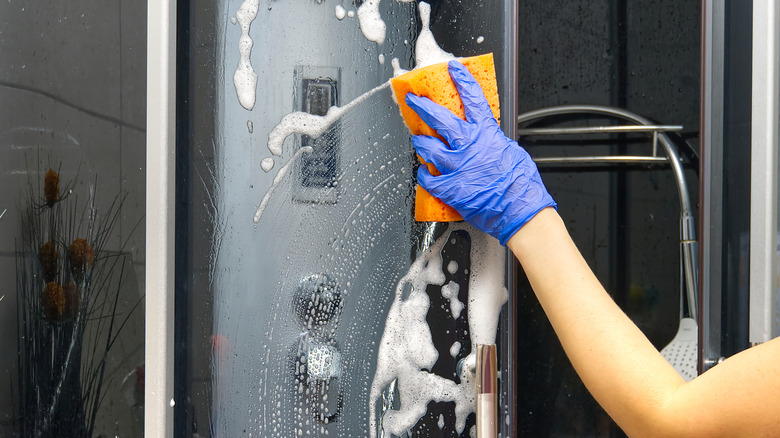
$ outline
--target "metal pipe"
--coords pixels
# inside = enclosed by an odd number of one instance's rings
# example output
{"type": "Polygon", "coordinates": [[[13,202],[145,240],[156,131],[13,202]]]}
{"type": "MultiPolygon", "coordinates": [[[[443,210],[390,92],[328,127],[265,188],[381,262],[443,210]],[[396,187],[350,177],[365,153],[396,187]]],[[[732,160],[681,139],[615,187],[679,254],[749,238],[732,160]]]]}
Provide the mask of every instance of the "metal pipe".
{"type": "Polygon", "coordinates": [[[647,165],[668,164],[670,159],[663,157],[638,156],[578,156],[574,157],[544,157],[534,158],[534,162],[538,165],[544,164],[577,165],[615,164],[643,164],[647,165]]]}
{"type": "MultiPolygon", "coordinates": [[[[559,115],[576,113],[587,114],[601,114],[624,119],[636,123],[650,125],[654,125],[650,120],[628,111],[622,109],[596,105],[565,105],[553,107],[545,108],[524,113],[518,116],[518,125],[532,120],[559,115]]],[[[690,201],[687,187],[679,157],[670,139],[663,133],[659,133],[659,139],[667,154],[671,158],[670,163],[676,179],[680,200],[682,212],[691,212],[690,201]]]]}
{"type": "MultiPolygon", "coordinates": [[[[685,179],[680,159],[675,147],[665,132],[655,131],[656,136],[669,158],[665,162],[670,164],[677,184],[681,214],[681,248],[683,260],[684,284],[687,290],[687,296],[689,312],[694,319],[697,312],[697,301],[696,297],[698,284],[697,264],[695,258],[697,251],[698,243],[696,239],[695,229],[687,183],[685,179]]],[[[648,119],[642,116],[620,108],[596,105],[563,105],[535,110],[519,115],[517,119],[518,125],[535,120],[553,116],[579,114],[592,114],[609,116],[648,126],[658,126],[648,119]]],[[[566,158],[573,163],[574,157],[566,158]]]]}
{"type": "Polygon", "coordinates": [[[680,125],[626,125],[622,126],[605,126],[583,127],[553,128],[534,128],[520,129],[517,131],[519,136],[548,135],[585,134],[614,133],[644,133],[667,132],[681,131],[684,128],[680,125]]]}

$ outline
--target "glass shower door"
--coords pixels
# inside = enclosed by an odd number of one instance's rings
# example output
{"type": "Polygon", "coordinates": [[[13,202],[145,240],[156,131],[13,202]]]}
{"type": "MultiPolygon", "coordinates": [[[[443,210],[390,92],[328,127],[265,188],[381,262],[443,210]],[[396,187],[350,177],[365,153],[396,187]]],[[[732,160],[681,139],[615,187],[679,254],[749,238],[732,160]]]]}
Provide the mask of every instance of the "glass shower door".
{"type": "Polygon", "coordinates": [[[180,82],[180,140],[177,146],[177,244],[176,434],[230,436],[468,436],[473,433],[475,404],[472,358],[475,343],[498,343],[500,374],[500,428],[504,437],[510,435],[513,406],[510,329],[505,248],[463,224],[416,223],[412,216],[416,158],[387,81],[396,74],[432,60],[494,52],[505,119],[515,118],[513,88],[514,2],[482,2],[464,7],[460,4],[386,1],[349,4],[298,0],[290,2],[224,1],[208,7],[188,5],[179,11],[179,24],[185,23],[189,37],[178,49],[188,55],[180,82]]]}

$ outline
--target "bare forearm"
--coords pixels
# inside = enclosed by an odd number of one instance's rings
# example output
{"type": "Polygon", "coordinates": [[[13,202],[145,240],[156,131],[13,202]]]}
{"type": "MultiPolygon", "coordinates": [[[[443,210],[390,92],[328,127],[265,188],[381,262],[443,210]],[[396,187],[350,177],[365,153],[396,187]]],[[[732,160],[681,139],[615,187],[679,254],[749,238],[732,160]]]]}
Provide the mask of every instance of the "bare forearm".
{"type": "Polygon", "coordinates": [[[684,381],[608,295],[578,251],[556,211],[552,209],[545,209],[508,241],[508,246],[518,258],[536,294],[574,367],[592,394],[619,425],[628,433],[651,430],[658,425],[658,418],[665,403],[684,381]]]}

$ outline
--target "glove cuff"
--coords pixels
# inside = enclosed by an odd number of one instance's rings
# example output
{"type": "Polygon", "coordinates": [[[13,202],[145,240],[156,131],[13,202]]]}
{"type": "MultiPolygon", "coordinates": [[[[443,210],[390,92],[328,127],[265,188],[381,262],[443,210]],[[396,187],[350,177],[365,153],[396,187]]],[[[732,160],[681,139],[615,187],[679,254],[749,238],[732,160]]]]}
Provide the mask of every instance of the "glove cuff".
{"type": "Polygon", "coordinates": [[[499,241],[502,246],[506,246],[506,244],[511,237],[515,234],[527,223],[545,208],[552,207],[557,210],[557,204],[548,193],[542,203],[540,203],[537,209],[529,214],[514,219],[510,222],[495,236],[499,241]]]}

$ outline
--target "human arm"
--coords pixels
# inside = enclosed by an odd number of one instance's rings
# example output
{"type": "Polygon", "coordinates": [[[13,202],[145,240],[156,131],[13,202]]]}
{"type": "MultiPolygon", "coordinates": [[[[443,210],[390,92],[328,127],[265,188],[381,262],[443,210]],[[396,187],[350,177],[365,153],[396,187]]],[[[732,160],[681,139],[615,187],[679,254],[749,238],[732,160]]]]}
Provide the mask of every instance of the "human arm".
{"type": "Polygon", "coordinates": [[[467,121],[456,120],[438,110],[430,101],[407,97],[407,102],[448,141],[449,146],[431,137],[415,137],[413,142],[419,154],[442,171],[443,176],[432,176],[422,168],[418,173],[418,182],[431,193],[454,207],[472,224],[506,243],[517,257],[573,365],[592,394],[624,431],[632,436],[776,436],[780,431],[780,403],[776,402],[780,393],[780,339],[738,354],[688,383],[683,380],[609,296],[583,259],[550,201],[535,167],[526,161],[527,155],[516,143],[497,134],[497,124],[481,119],[473,120],[468,110],[481,114],[478,85],[467,78],[460,66],[450,66],[467,110],[467,121]]]}
{"type": "Polygon", "coordinates": [[[653,436],[759,437],[776,436],[780,431],[780,403],[776,402],[780,393],[780,339],[752,348],[732,357],[687,384],[615,303],[596,278],[571,239],[560,216],[553,209],[544,209],[509,240],[508,246],[519,260],[537,297],[578,374],[594,397],[621,428],[630,436],[653,436]]]}

